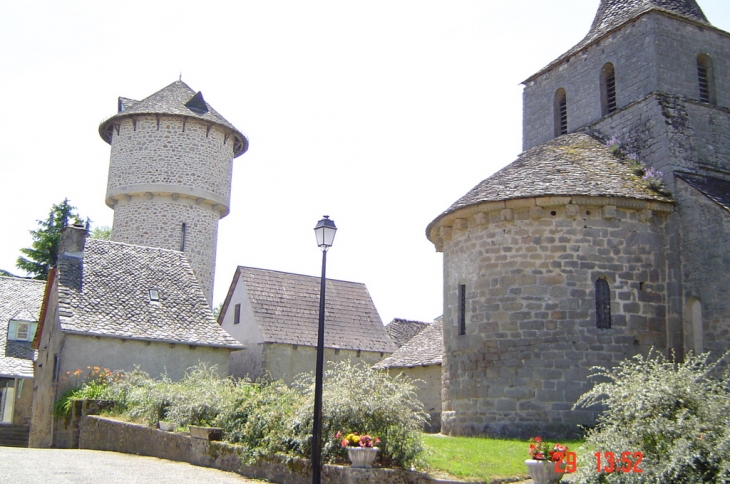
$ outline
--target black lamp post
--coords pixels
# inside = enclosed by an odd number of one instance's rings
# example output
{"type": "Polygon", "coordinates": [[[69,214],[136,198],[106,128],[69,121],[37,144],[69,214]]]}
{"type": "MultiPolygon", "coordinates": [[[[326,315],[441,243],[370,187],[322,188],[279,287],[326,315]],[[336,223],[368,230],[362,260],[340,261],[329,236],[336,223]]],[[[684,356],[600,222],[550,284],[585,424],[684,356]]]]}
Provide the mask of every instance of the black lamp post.
{"type": "Polygon", "coordinates": [[[317,224],[314,230],[317,238],[317,245],[322,249],[322,266],[319,315],[315,384],[315,394],[312,451],[311,461],[312,465],[312,484],[320,484],[321,466],[321,442],[322,420],[323,380],[324,355],[325,293],[326,259],[327,251],[332,245],[337,228],[326,214],[317,224]]]}

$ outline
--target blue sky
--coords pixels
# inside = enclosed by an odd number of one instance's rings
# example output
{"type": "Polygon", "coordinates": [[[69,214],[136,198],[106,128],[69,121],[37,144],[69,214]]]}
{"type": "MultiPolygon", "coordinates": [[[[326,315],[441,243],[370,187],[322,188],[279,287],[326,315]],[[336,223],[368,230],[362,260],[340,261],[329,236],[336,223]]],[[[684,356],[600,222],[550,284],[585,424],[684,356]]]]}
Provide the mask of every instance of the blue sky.
{"type": "MultiPolygon", "coordinates": [[[[340,229],[328,259],[328,277],[366,283],[384,322],[396,317],[429,321],[442,313],[442,258],[424,236],[426,225],[473,186],[514,159],[521,150],[521,82],[582,39],[591,24],[599,0],[512,0],[224,1],[45,1],[0,2],[0,83],[4,116],[0,116],[0,178],[5,206],[0,243],[0,268],[13,271],[19,248],[30,245],[29,229],[65,196],[96,225],[111,225],[113,213],[104,203],[110,147],[97,135],[98,122],[115,113],[117,96],[142,99],[177,79],[178,75],[250,139],[250,151],[234,161],[231,214],[220,222],[214,304],[224,298],[237,264],[318,276],[321,260],[312,229],[323,213],[330,215],[340,229]]],[[[730,31],[730,1],[700,0],[700,5],[713,25],[730,31]]]]}

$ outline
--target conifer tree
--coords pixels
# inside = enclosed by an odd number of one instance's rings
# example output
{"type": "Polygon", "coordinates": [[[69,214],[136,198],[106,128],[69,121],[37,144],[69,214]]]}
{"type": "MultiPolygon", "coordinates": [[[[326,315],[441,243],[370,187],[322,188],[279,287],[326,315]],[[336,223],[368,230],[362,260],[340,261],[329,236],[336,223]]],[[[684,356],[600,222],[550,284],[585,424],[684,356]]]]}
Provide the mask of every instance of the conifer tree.
{"type": "Polygon", "coordinates": [[[46,220],[38,220],[39,229],[30,231],[33,241],[30,248],[24,248],[19,251],[25,256],[19,256],[16,262],[16,267],[26,272],[35,279],[46,280],[50,269],[56,265],[59,247],[61,230],[69,224],[82,223],[75,207],[71,206],[67,198],[62,203],[53,205],[46,220]]]}

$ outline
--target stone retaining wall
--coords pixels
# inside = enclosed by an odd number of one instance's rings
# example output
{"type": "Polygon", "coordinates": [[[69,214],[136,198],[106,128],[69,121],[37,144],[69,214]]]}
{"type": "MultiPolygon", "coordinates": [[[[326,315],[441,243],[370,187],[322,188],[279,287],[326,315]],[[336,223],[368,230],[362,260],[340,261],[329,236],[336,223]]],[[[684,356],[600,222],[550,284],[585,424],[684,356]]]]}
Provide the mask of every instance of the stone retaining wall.
{"type": "MultiPolygon", "coordinates": [[[[307,484],[311,482],[311,469],[309,460],[276,455],[259,460],[255,465],[243,465],[241,461],[241,446],[195,438],[186,433],[165,432],[141,425],[128,423],[97,416],[85,416],[81,418],[79,448],[85,449],[111,451],[163,458],[237,473],[247,477],[267,479],[280,484],[307,484]]],[[[360,484],[367,483],[390,484],[455,484],[459,482],[432,479],[425,474],[398,469],[359,469],[345,466],[325,465],[322,471],[322,482],[326,484],[360,484]]]]}

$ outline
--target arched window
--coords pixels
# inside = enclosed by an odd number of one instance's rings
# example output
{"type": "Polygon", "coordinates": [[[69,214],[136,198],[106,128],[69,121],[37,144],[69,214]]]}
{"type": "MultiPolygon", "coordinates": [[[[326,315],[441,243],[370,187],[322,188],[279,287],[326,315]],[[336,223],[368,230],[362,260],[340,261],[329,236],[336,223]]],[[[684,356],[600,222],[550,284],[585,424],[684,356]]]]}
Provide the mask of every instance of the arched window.
{"type": "Polygon", "coordinates": [[[600,81],[601,89],[601,107],[603,116],[613,113],[617,109],[616,96],[616,92],[615,71],[612,63],[606,63],[601,70],[601,77],[600,81]]]}
{"type": "Polygon", "coordinates": [[[688,349],[693,350],[695,354],[701,354],[704,350],[704,335],[702,313],[702,304],[696,297],[690,297],[685,304],[684,315],[686,322],[685,331],[690,333],[692,337],[691,341],[688,341],[688,349]]]}
{"type": "Polygon", "coordinates": [[[712,62],[711,58],[705,54],[701,54],[697,56],[697,72],[698,80],[699,100],[702,102],[714,104],[715,103],[715,99],[712,62]]]}
{"type": "Polygon", "coordinates": [[[595,285],[596,315],[596,327],[602,329],[607,329],[611,328],[610,297],[610,288],[607,280],[601,278],[596,280],[595,285]]]}
{"type": "Polygon", "coordinates": [[[554,124],[555,136],[563,135],[568,133],[567,101],[566,96],[566,92],[562,87],[556,91],[554,101],[554,124]]]}

